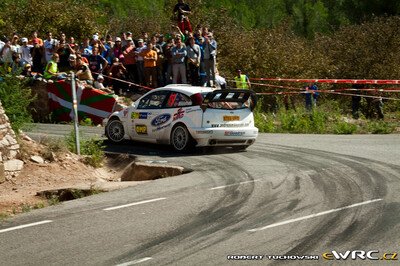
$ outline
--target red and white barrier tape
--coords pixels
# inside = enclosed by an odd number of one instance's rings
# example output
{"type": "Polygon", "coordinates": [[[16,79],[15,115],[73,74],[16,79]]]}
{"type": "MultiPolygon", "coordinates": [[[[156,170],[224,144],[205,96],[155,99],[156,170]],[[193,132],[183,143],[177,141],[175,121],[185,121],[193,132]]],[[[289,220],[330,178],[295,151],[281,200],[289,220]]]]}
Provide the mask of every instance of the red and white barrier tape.
{"type": "Polygon", "coordinates": [[[153,88],[138,84],[124,80],[112,77],[109,76],[102,73],[95,72],[91,72],[95,74],[100,74],[104,76],[102,77],[109,79],[118,81],[124,83],[138,87],[142,88],[146,90],[152,90],[153,88]]]}
{"type": "Polygon", "coordinates": [[[391,80],[369,79],[299,79],[279,78],[250,78],[250,80],[259,81],[272,81],[289,82],[310,83],[322,83],[341,84],[339,83],[346,84],[378,84],[382,85],[386,84],[400,84],[400,80],[391,80]]]}

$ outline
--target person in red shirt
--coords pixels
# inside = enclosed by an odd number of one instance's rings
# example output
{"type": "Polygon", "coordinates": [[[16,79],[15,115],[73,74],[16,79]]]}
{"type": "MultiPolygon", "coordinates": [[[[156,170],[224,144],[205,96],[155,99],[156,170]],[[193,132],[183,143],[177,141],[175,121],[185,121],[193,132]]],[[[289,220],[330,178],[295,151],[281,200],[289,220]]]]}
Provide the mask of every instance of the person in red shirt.
{"type": "Polygon", "coordinates": [[[38,38],[38,33],[35,29],[33,32],[32,30],[32,34],[31,38],[28,43],[29,45],[33,45],[38,44],[41,48],[43,45],[44,44],[42,39],[40,38],[38,38]]]}
{"type": "Polygon", "coordinates": [[[123,63],[127,70],[128,74],[128,78],[131,82],[138,83],[137,76],[136,56],[135,52],[136,48],[132,38],[128,37],[126,40],[127,43],[125,47],[125,50],[123,51],[124,61],[123,63]]]}

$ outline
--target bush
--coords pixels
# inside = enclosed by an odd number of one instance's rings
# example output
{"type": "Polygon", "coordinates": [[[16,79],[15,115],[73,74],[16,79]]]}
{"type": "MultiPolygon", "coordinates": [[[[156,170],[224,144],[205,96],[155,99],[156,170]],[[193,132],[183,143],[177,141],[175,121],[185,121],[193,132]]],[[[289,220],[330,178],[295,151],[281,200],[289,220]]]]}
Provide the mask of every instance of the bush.
{"type": "MultiPolygon", "coordinates": [[[[87,155],[85,158],[85,162],[90,165],[97,168],[97,167],[101,167],[104,159],[104,150],[103,141],[96,138],[80,138],[80,147],[81,155],[87,155]]],[[[72,152],[76,152],[75,138],[74,131],[70,131],[72,132],[65,138],[65,142],[68,148],[68,150],[72,152]]]]}
{"type": "Polygon", "coordinates": [[[338,122],[338,123],[334,125],[333,130],[335,134],[352,134],[357,131],[357,127],[356,125],[345,122],[338,122]]]}
{"type": "Polygon", "coordinates": [[[32,122],[32,117],[28,105],[33,101],[32,97],[31,90],[27,88],[25,82],[13,75],[7,74],[6,67],[4,66],[0,68],[1,81],[0,82],[0,98],[3,107],[10,121],[12,129],[18,134],[20,129],[26,124],[32,122]]]}
{"type": "Polygon", "coordinates": [[[372,122],[368,123],[368,131],[372,133],[373,134],[389,134],[393,132],[395,128],[395,125],[388,123],[384,121],[370,121],[372,122]]]}

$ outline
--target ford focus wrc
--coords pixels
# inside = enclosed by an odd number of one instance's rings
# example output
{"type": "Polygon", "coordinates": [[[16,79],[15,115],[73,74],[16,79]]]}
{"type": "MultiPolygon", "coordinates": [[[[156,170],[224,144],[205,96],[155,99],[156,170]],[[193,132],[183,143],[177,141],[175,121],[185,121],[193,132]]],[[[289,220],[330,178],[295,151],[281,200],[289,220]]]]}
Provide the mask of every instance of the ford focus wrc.
{"type": "Polygon", "coordinates": [[[235,149],[245,149],[256,141],[258,130],[254,125],[253,110],[256,104],[256,96],[254,92],[249,90],[216,90],[206,87],[196,87],[188,85],[172,85],[152,90],[141,97],[130,106],[112,114],[104,121],[106,137],[111,141],[117,143],[127,139],[139,141],[172,145],[176,151],[186,151],[195,147],[216,146],[229,146],[235,149]]]}

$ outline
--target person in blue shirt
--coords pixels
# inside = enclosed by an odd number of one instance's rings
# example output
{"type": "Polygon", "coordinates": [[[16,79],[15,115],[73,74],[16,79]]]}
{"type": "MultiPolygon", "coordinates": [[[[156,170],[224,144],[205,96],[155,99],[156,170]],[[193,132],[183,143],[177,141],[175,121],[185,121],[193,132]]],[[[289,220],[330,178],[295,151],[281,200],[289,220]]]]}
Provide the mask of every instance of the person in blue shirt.
{"type": "Polygon", "coordinates": [[[305,104],[306,110],[310,111],[314,108],[312,107],[316,107],[317,103],[318,95],[319,97],[318,89],[317,85],[314,83],[313,85],[312,83],[305,87],[305,104]]]}

